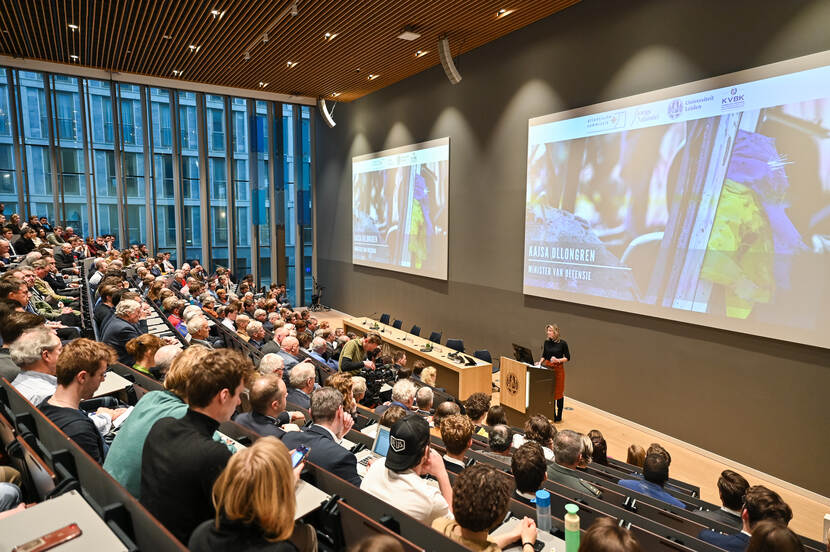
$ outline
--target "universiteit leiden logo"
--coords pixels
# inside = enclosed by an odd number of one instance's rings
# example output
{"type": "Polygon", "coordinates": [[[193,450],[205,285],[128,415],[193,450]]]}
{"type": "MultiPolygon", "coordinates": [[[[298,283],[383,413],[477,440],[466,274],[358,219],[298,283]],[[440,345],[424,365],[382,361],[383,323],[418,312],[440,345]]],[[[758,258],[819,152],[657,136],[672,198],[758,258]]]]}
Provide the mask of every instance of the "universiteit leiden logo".
{"type": "Polygon", "coordinates": [[[515,374],[509,374],[507,378],[506,384],[506,388],[510,394],[514,395],[518,393],[519,383],[518,379],[515,374]]]}
{"type": "Polygon", "coordinates": [[[683,110],[683,102],[679,99],[674,99],[669,103],[668,108],[668,113],[669,117],[673,120],[679,117],[683,110]]]}

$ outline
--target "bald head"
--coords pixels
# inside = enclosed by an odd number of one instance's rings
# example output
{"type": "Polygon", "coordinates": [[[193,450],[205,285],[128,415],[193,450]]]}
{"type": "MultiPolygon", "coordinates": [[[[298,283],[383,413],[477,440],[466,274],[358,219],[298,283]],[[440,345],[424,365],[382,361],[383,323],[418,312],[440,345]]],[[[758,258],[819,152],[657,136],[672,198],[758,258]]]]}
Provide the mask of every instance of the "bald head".
{"type": "Polygon", "coordinates": [[[295,355],[299,352],[299,343],[298,339],[292,336],[288,336],[283,339],[281,345],[283,350],[290,354],[295,355]]]}
{"type": "Polygon", "coordinates": [[[252,409],[256,412],[268,416],[275,417],[284,411],[287,390],[282,378],[273,373],[261,376],[255,381],[251,388],[250,394],[250,398],[252,409]]]}

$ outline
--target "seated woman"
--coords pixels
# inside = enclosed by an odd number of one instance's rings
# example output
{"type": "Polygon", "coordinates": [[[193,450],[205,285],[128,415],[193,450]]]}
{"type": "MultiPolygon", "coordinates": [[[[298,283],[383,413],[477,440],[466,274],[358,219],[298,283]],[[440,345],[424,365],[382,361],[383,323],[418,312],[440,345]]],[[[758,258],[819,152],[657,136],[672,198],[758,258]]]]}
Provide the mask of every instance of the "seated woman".
{"type": "Polygon", "coordinates": [[[156,352],[166,343],[160,338],[151,334],[144,334],[132,339],[126,343],[125,347],[128,353],[135,361],[132,368],[147,375],[156,379],[161,379],[160,374],[155,368],[155,358],[156,352]]]}
{"type": "Polygon", "coordinates": [[[435,367],[431,366],[427,366],[422,370],[420,378],[423,383],[432,387],[436,387],[437,371],[435,367]]]}
{"type": "Polygon", "coordinates": [[[296,471],[292,472],[292,466],[288,449],[274,437],[261,437],[250,447],[235,454],[217,479],[213,487],[213,501],[216,511],[215,519],[205,521],[194,530],[189,542],[189,549],[193,552],[210,552],[218,550],[263,551],[283,552],[296,551],[296,547],[288,540],[294,529],[296,471]]]}
{"type": "Polygon", "coordinates": [[[187,334],[186,328],[184,328],[183,321],[181,317],[182,311],[186,304],[184,301],[174,297],[168,297],[162,301],[162,308],[165,314],[167,314],[167,319],[173,327],[183,335],[187,334]]]}
{"type": "Polygon", "coordinates": [[[498,552],[517,541],[521,541],[523,552],[531,551],[538,535],[534,521],[526,517],[509,532],[493,538],[488,534],[498,527],[504,519],[510,502],[510,486],[505,475],[499,473],[494,467],[481,463],[477,463],[460,472],[453,486],[453,514],[456,519],[438,518],[432,524],[433,528],[450,538],[474,551],[489,552],[498,552]]]}
{"type": "Polygon", "coordinates": [[[509,424],[505,409],[500,405],[494,405],[489,408],[485,423],[486,426],[491,427],[498,425],[509,425],[509,424]]]}
{"type": "Polygon", "coordinates": [[[357,413],[357,403],[353,394],[353,383],[351,374],[342,372],[338,372],[325,379],[325,387],[331,387],[339,391],[343,396],[343,404],[344,412],[347,412],[354,417],[357,413]]]}

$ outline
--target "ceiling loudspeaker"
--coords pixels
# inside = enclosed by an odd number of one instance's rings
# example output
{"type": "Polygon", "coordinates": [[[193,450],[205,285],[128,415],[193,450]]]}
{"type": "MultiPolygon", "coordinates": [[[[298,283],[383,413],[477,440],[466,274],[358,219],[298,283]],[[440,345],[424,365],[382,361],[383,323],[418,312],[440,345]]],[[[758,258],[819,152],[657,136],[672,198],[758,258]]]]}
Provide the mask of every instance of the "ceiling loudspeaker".
{"type": "Polygon", "coordinates": [[[336,126],[336,123],[333,118],[327,107],[325,99],[319,97],[317,101],[317,106],[320,113],[324,121],[329,128],[332,128],[336,126]]]}
{"type": "Polygon", "coordinates": [[[454,85],[458,84],[463,79],[456,67],[452,57],[448,37],[444,36],[438,40],[438,51],[441,63],[448,80],[454,85]]]}

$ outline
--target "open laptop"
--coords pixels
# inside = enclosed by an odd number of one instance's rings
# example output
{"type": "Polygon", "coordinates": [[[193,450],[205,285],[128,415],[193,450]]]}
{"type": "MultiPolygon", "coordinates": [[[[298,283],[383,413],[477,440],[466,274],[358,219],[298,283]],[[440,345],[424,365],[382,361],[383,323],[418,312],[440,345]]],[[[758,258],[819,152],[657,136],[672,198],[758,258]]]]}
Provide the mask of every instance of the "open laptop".
{"type": "Polygon", "coordinates": [[[513,343],[512,345],[514,353],[514,357],[517,361],[526,363],[527,364],[534,364],[532,351],[526,347],[513,343]]]}
{"type": "Polygon", "coordinates": [[[385,426],[378,426],[378,430],[372,445],[371,449],[367,449],[360,452],[356,455],[358,466],[358,473],[362,478],[369,466],[369,462],[373,459],[384,457],[387,455],[389,447],[390,428],[385,426]]]}

